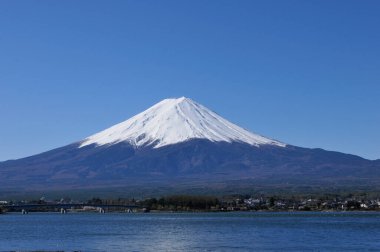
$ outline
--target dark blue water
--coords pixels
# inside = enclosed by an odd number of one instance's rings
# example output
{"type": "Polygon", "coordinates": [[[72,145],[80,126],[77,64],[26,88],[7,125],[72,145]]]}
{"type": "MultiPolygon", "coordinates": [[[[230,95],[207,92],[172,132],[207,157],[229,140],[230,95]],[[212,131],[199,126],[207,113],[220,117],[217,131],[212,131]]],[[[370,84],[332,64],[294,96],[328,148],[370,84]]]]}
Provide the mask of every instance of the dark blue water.
{"type": "Polygon", "coordinates": [[[104,214],[92,213],[71,213],[64,215],[56,213],[31,213],[27,215],[16,213],[0,215],[0,251],[62,250],[67,251],[192,251],[316,251],[380,251],[380,213],[238,213],[149,213],[145,214],[109,213],[104,214]]]}

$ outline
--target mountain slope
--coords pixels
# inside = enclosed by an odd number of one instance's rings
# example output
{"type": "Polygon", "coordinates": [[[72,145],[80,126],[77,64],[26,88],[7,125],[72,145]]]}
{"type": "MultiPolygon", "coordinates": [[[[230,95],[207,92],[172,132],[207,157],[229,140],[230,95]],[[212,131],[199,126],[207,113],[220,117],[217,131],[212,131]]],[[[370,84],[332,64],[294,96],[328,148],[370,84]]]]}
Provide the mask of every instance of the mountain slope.
{"type": "Polygon", "coordinates": [[[0,190],[5,189],[23,190],[76,188],[133,187],[140,189],[154,184],[167,186],[185,183],[188,188],[195,186],[207,187],[221,185],[238,186],[245,182],[252,187],[260,185],[273,186],[335,186],[358,185],[377,186],[380,181],[380,161],[370,161],[357,156],[318,149],[302,148],[282,143],[247,131],[229,122],[203,106],[187,98],[165,100],[126,121],[76,143],[30,157],[0,163],[0,190]]]}

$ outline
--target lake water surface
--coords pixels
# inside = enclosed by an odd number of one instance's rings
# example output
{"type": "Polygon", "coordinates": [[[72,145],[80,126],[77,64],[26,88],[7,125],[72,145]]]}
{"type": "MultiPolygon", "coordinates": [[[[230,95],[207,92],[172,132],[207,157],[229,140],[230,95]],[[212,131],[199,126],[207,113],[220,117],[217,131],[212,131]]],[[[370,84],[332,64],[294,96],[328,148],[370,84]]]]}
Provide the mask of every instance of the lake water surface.
{"type": "Polygon", "coordinates": [[[0,251],[34,251],[38,250],[83,251],[232,251],[380,251],[380,213],[262,213],[234,212],[232,213],[147,213],[143,214],[111,213],[102,214],[96,213],[69,213],[64,215],[57,213],[32,213],[25,215],[14,213],[0,215],[0,251]]]}

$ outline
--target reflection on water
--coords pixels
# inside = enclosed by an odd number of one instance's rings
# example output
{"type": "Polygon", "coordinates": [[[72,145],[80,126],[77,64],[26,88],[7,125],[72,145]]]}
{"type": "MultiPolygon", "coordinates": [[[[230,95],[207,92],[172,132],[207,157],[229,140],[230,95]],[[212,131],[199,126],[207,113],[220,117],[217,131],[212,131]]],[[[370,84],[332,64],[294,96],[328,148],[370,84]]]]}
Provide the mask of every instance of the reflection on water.
{"type": "Polygon", "coordinates": [[[94,251],[223,251],[237,250],[241,251],[264,250],[270,251],[283,250],[301,251],[310,250],[336,251],[355,250],[378,250],[380,243],[380,237],[377,233],[380,229],[380,213],[374,213],[226,213],[180,213],[118,214],[74,213],[63,215],[55,213],[32,213],[27,215],[11,214],[0,215],[0,251],[20,250],[25,251],[37,250],[94,251]]]}

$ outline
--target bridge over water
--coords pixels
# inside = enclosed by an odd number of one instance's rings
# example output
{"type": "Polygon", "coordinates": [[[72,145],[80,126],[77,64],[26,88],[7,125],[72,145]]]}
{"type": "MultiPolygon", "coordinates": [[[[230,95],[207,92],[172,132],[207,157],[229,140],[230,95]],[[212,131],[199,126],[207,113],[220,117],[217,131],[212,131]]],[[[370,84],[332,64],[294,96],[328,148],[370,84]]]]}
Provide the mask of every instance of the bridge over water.
{"type": "Polygon", "coordinates": [[[113,210],[117,209],[121,209],[131,211],[134,209],[139,208],[137,205],[112,204],[97,204],[77,203],[53,203],[49,204],[26,204],[4,205],[1,206],[4,210],[12,212],[16,211],[20,211],[24,214],[34,210],[34,211],[43,209],[44,210],[52,210],[59,209],[61,213],[66,213],[67,209],[75,209],[87,207],[92,207],[98,209],[102,213],[111,209],[113,210]]]}

